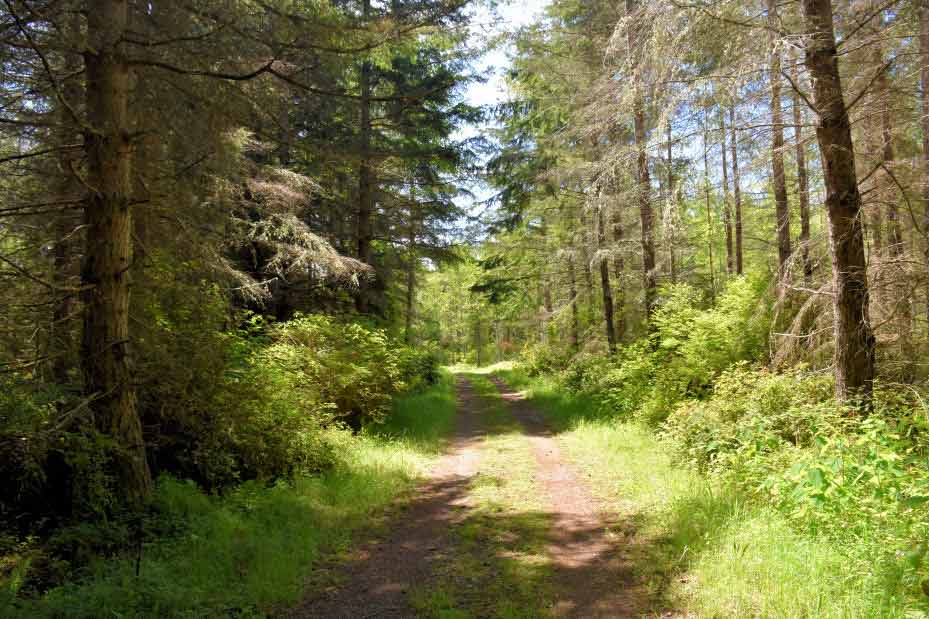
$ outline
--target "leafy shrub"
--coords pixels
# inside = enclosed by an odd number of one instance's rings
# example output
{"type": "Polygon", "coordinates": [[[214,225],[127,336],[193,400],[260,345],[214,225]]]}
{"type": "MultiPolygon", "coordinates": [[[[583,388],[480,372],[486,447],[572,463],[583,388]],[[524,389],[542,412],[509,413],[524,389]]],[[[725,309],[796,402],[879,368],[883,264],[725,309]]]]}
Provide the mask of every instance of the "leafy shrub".
{"type": "Polygon", "coordinates": [[[70,516],[95,517],[105,515],[116,503],[115,480],[110,463],[115,446],[111,440],[97,432],[90,422],[85,402],[57,388],[10,375],[0,379],[0,475],[5,480],[0,486],[0,523],[3,529],[29,533],[48,528],[70,516]]]}
{"type": "Polygon", "coordinates": [[[521,355],[521,365],[524,371],[531,377],[552,373],[564,368],[568,363],[568,357],[566,352],[560,348],[542,342],[528,345],[523,351],[521,355]]]}
{"type": "Polygon", "coordinates": [[[616,357],[608,362],[599,364],[589,361],[584,365],[574,365],[564,374],[575,387],[577,391],[589,393],[593,396],[602,414],[624,417],[632,416],[652,396],[657,371],[656,358],[647,341],[642,340],[618,350],[616,357]]]}
{"type": "MultiPolygon", "coordinates": [[[[715,307],[705,310],[698,310],[699,293],[688,285],[675,285],[664,289],[665,300],[653,315],[654,341],[662,376],[657,379],[658,394],[701,396],[709,390],[716,376],[730,365],[738,361],[758,358],[763,354],[768,323],[766,314],[758,311],[764,280],[743,277],[731,281],[715,307]]],[[[655,415],[661,418],[661,410],[655,415]]],[[[665,398],[670,403],[674,398],[665,398]]]]}
{"type": "Polygon", "coordinates": [[[275,328],[272,335],[274,342],[262,355],[261,363],[284,371],[292,389],[305,401],[315,401],[328,411],[329,419],[342,419],[357,429],[368,423],[382,421],[388,413],[392,396],[406,388],[403,356],[400,347],[391,342],[384,331],[369,329],[357,323],[341,323],[325,316],[300,316],[275,328]]]}
{"type": "Polygon", "coordinates": [[[570,360],[543,346],[530,347],[524,354],[522,369],[530,376],[553,372],[562,387],[573,392],[590,395],[597,402],[602,415],[622,417],[634,416],[651,425],[660,424],[681,400],[708,396],[715,378],[732,364],[742,360],[757,358],[766,347],[767,313],[758,311],[760,297],[765,287],[765,279],[744,277],[732,280],[715,308],[700,309],[701,295],[695,288],[685,284],[669,286],[662,291],[662,303],[652,316],[650,336],[620,348],[612,357],[580,353],[570,360]]]}
{"type": "Polygon", "coordinates": [[[0,377],[0,475],[5,480],[0,491],[0,516],[6,517],[23,508],[38,498],[46,481],[45,463],[50,447],[46,434],[57,413],[53,394],[35,390],[29,384],[19,380],[13,374],[0,377]]]}
{"type": "Polygon", "coordinates": [[[399,350],[401,375],[407,390],[416,390],[436,384],[440,378],[441,355],[435,348],[416,349],[409,347],[404,347],[399,350]]]}
{"type": "Polygon", "coordinates": [[[382,422],[389,413],[392,398],[400,392],[437,381],[439,363],[433,351],[408,349],[390,340],[384,331],[319,315],[299,315],[290,321],[269,326],[259,317],[248,319],[238,333],[227,334],[213,345],[224,353],[223,364],[209,366],[214,386],[200,389],[184,410],[171,406],[157,418],[162,428],[155,451],[160,470],[193,479],[211,489],[250,479],[271,479],[324,470],[336,462],[338,451],[326,438],[325,427],[347,424],[357,430],[368,424],[382,422]]]}
{"type": "Polygon", "coordinates": [[[706,400],[690,400],[679,404],[664,426],[664,433],[671,441],[681,458],[704,470],[713,467],[721,457],[725,465],[735,452],[751,455],[773,451],[785,445],[809,446],[818,434],[835,431],[841,423],[833,402],[831,376],[808,373],[802,367],[786,374],[773,374],[763,370],[752,370],[743,362],[722,373],[715,383],[712,397],[706,400]]]}
{"type": "Polygon", "coordinates": [[[898,391],[878,388],[874,412],[867,416],[834,404],[831,376],[810,372],[801,367],[785,374],[774,374],[740,364],[723,373],[717,381],[711,398],[704,401],[692,400],[680,404],[664,425],[664,438],[678,458],[690,463],[753,502],[777,509],[799,532],[832,539],[855,553],[856,560],[879,565],[879,572],[887,579],[886,590],[904,590],[921,600],[923,583],[929,583],[926,540],[929,535],[929,476],[922,418],[912,413],[918,395],[903,398],[898,391]]]}

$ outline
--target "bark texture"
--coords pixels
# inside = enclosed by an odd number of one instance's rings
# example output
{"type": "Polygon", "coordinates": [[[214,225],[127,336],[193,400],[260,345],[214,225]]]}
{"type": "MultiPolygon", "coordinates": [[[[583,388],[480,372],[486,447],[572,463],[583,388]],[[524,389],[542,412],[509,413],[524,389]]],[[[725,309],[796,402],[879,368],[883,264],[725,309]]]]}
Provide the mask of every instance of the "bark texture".
{"type": "MultiPolygon", "coordinates": [[[[634,121],[634,136],[637,153],[637,198],[639,205],[641,228],[641,241],[643,257],[643,281],[646,316],[650,316],[655,303],[657,287],[655,272],[655,251],[653,233],[653,216],[651,204],[651,186],[646,149],[646,125],[645,102],[638,76],[635,76],[633,109],[634,121]]],[[[633,27],[628,30],[628,41],[630,50],[635,49],[636,41],[633,27]]],[[[626,0],[627,15],[636,12],[637,4],[636,0],[626,0]]]]}
{"type": "Polygon", "coordinates": [[[130,83],[130,69],[123,50],[128,23],[128,2],[124,0],[87,0],[87,31],[88,47],[85,55],[87,120],[90,128],[85,135],[88,184],[91,188],[85,206],[86,243],[82,277],[84,310],[83,317],[82,360],[85,392],[94,398],[91,404],[97,428],[116,442],[121,489],[129,503],[140,505],[152,487],[130,368],[129,351],[129,302],[130,298],[132,153],[128,104],[130,83]]]}
{"type": "Polygon", "coordinates": [[[807,28],[805,62],[812,78],[814,100],[819,116],[816,132],[822,159],[826,189],[826,203],[830,232],[830,249],[833,265],[833,289],[836,395],[841,402],[857,398],[867,405],[871,399],[875,367],[875,339],[870,325],[868,284],[861,216],[861,196],[858,189],[850,121],[844,101],[838,66],[831,0],[802,0],[803,14],[807,28]]]}
{"type": "MultiPolygon", "coordinates": [[[[781,98],[782,94],[781,83],[781,54],[776,38],[772,35],[770,46],[769,75],[771,87],[772,147],[771,153],[772,169],[772,182],[775,202],[779,273],[783,276],[785,267],[791,255],[790,216],[786,185],[784,161],[784,123],[781,98]]],[[[777,27],[777,0],[768,0],[768,22],[773,27],[777,27]]]]}

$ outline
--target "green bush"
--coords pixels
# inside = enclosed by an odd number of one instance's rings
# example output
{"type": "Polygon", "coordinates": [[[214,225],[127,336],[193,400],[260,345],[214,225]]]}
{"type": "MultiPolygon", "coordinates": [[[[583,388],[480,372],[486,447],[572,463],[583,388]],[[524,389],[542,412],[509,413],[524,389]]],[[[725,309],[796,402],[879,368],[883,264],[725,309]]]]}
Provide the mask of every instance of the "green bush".
{"type": "Polygon", "coordinates": [[[701,309],[701,294],[694,288],[684,283],[663,288],[661,304],[652,316],[649,336],[622,347],[612,357],[581,353],[570,359],[543,345],[525,350],[522,367],[528,375],[554,374],[563,389],[589,395],[597,402],[601,415],[621,418],[633,416],[652,425],[660,424],[682,399],[706,397],[711,391],[714,380],[729,366],[739,361],[758,358],[765,349],[768,313],[759,309],[766,284],[764,277],[743,277],[732,280],[714,308],[701,309]]]}
{"type": "Polygon", "coordinates": [[[754,455],[774,451],[785,445],[810,446],[815,437],[825,432],[835,432],[840,425],[840,418],[832,399],[832,381],[829,375],[809,373],[800,367],[787,374],[773,374],[763,370],[752,370],[743,362],[724,372],[716,380],[712,396],[706,400],[690,400],[680,403],[664,425],[664,432],[675,447],[680,458],[703,470],[713,467],[721,457],[725,466],[734,453],[754,455]]]}
{"type": "Polygon", "coordinates": [[[755,504],[776,508],[798,532],[828,538],[846,548],[854,560],[874,565],[875,572],[883,575],[886,590],[905,591],[915,599],[923,599],[923,583],[929,584],[929,568],[926,557],[929,534],[929,468],[924,431],[925,417],[912,413],[920,398],[912,391],[907,399],[897,390],[878,388],[874,410],[869,416],[834,404],[832,376],[800,368],[781,374],[751,369],[741,363],[720,375],[711,397],[703,401],[691,400],[680,404],[664,425],[663,438],[679,460],[686,461],[755,504]]]}
{"type": "Polygon", "coordinates": [[[299,315],[290,321],[268,326],[258,316],[246,322],[238,333],[224,335],[215,345],[225,354],[220,373],[214,366],[209,373],[215,385],[201,389],[186,409],[171,407],[158,416],[163,428],[166,424],[174,430],[162,433],[156,452],[160,470],[195,480],[211,489],[251,479],[271,479],[324,470],[336,462],[338,450],[328,443],[323,428],[346,424],[357,430],[369,424],[382,422],[389,415],[392,398],[400,392],[436,382],[438,374],[437,356],[429,350],[416,351],[396,344],[381,330],[317,315],[299,315]]]}
{"type": "Polygon", "coordinates": [[[273,344],[261,353],[260,361],[264,366],[284,372],[289,387],[301,401],[319,403],[317,413],[332,420],[341,419],[357,430],[369,423],[383,421],[389,411],[392,396],[406,389],[409,369],[417,365],[414,359],[405,368],[405,358],[401,347],[392,342],[384,331],[371,329],[356,323],[342,323],[323,315],[299,316],[272,329],[273,344]]]}
{"type": "Polygon", "coordinates": [[[568,353],[560,348],[548,343],[539,342],[528,346],[521,352],[521,366],[528,376],[533,377],[551,373],[564,368],[568,362],[568,353]]]}
{"type": "Polygon", "coordinates": [[[399,350],[401,375],[408,390],[415,391],[436,384],[440,378],[441,355],[437,349],[431,348],[423,348],[415,349],[411,347],[404,347],[399,350]]]}

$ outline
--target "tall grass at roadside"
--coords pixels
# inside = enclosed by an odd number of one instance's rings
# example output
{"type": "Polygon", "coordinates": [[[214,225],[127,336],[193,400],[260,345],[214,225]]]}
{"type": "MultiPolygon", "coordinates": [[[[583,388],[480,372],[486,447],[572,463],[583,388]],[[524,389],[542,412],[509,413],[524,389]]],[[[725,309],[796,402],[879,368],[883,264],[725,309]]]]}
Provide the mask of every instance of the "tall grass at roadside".
{"type": "Polygon", "coordinates": [[[924,616],[902,592],[893,565],[868,561],[868,549],[797,531],[779,511],[742,496],[737,489],[672,462],[669,448],[651,430],[635,423],[606,419],[587,395],[563,393],[551,379],[526,377],[517,371],[501,374],[513,385],[528,389],[531,399],[561,431],[559,438],[569,455],[589,476],[595,490],[607,509],[624,517],[635,531],[636,569],[666,604],[705,617],[903,617],[924,616]]]}
{"type": "Polygon", "coordinates": [[[155,617],[259,616],[297,603],[301,597],[314,562],[325,552],[336,552],[348,546],[356,533],[378,521],[376,514],[415,483],[438,453],[453,418],[455,407],[452,379],[446,373],[436,386],[396,399],[393,419],[384,427],[355,436],[334,429],[327,438],[335,443],[341,456],[335,468],[317,477],[302,477],[270,486],[248,481],[221,498],[205,495],[193,484],[166,477],[159,480],[156,496],[158,518],[153,525],[168,532],[143,548],[137,577],[135,556],[99,560],[69,584],[52,589],[39,598],[17,600],[14,582],[5,582],[0,604],[0,615],[30,617],[53,616],[84,617],[118,616],[155,617]]]}

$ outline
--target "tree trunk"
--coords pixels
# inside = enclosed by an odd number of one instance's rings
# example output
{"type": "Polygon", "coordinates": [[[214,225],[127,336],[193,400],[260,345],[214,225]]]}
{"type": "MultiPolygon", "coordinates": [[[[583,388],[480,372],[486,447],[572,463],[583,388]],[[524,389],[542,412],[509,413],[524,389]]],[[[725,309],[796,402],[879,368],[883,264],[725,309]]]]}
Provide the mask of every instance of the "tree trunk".
{"type": "MultiPolygon", "coordinates": [[[[781,99],[781,54],[774,35],[771,36],[769,75],[771,86],[772,144],[771,158],[772,162],[772,181],[775,200],[779,277],[784,277],[786,265],[791,255],[790,216],[786,185],[783,153],[784,147],[784,124],[781,99]]],[[[773,27],[777,26],[776,0],[768,0],[768,22],[773,27]]]]}
{"type": "Polygon", "coordinates": [[[730,111],[731,146],[732,164],[733,188],[735,219],[735,252],[736,272],[739,276],[743,274],[743,229],[740,176],[736,127],[736,116],[735,103],[734,101],[730,111]]]}
{"type": "Polygon", "coordinates": [[[826,208],[829,220],[831,253],[833,265],[833,289],[836,396],[841,402],[859,398],[866,407],[870,405],[875,367],[875,339],[870,325],[868,285],[861,214],[861,197],[858,188],[850,121],[845,105],[839,72],[831,0],[802,0],[803,12],[809,34],[806,40],[805,61],[812,78],[814,101],[820,117],[816,131],[822,159],[826,189],[826,208]]]}
{"type": "MultiPolygon", "coordinates": [[[[810,232],[809,184],[805,149],[802,136],[802,130],[803,116],[800,97],[795,91],[793,97],[792,106],[794,129],[798,189],[801,229],[799,239],[803,264],[804,282],[810,286],[813,272],[809,254],[810,232]]],[[[794,83],[799,86],[799,71],[797,65],[799,61],[795,58],[794,67],[792,71],[794,83]]]]}
{"type": "Polygon", "coordinates": [[[676,237],[676,210],[673,163],[673,154],[672,127],[670,121],[667,124],[667,175],[668,191],[667,196],[669,213],[671,221],[670,226],[670,232],[668,240],[668,247],[670,267],[670,276],[672,284],[677,284],[676,246],[675,248],[676,237]]]}
{"type": "MultiPolygon", "coordinates": [[[[357,254],[360,261],[368,265],[372,263],[371,248],[373,237],[374,181],[370,158],[372,128],[371,123],[371,78],[372,66],[370,60],[366,59],[362,63],[360,74],[360,131],[358,183],[359,188],[357,218],[357,254]]],[[[370,312],[370,287],[362,283],[359,288],[356,298],[356,310],[362,314],[370,312]]],[[[363,17],[367,22],[371,6],[370,0],[363,0],[363,17]]]]}
{"type": "Polygon", "coordinates": [[[597,237],[599,254],[598,258],[602,292],[604,322],[609,352],[614,353],[616,349],[616,340],[614,327],[613,316],[614,311],[609,271],[609,264],[606,256],[602,253],[605,249],[605,219],[603,215],[603,203],[597,205],[597,237]]]}
{"type": "Polygon", "coordinates": [[[709,175],[709,158],[708,160],[709,148],[708,131],[706,125],[704,125],[703,143],[704,149],[703,157],[704,161],[704,181],[707,227],[707,244],[711,297],[711,301],[715,306],[716,293],[715,269],[713,247],[713,235],[714,237],[712,206],[711,201],[711,191],[709,175]]]}
{"type": "Polygon", "coordinates": [[[87,118],[92,130],[85,134],[88,186],[93,188],[87,198],[85,209],[86,243],[82,277],[84,309],[83,315],[82,362],[85,392],[94,398],[91,404],[97,428],[116,442],[121,491],[129,504],[139,506],[151,491],[152,482],[147,460],[129,362],[129,316],[131,248],[131,177],[132,155],[128,106],[130,70],[123,50],[128,18],[128,0],[87,0],[87,48],[85,54],[87,118]]]}
{"type": "Polygon", "coordinates": [[[615,317],[614,322],[616,330],[616,341],[621,342],[625,336],[626,332],[625,299],[625,263],[621,246],[624,236],[624,231],[621,218],[621,213],[618,205],[614,205],[612,216],[612,230],[614,243],[616,247],[614,259],[614,269],[616,280],[616,295],[614,301],[615,317]]]}
{"type": "Polygon", "coordinates": [[[404,340],[407,345],[412,345],[412,331],[414,315],[416,275],[417,259],[415,246],[417,230],[417,224],[416,219],[413,214],[413,208],[411,205],[409,215],[410,219],[409,228],[409,241],[407,261],[406,295],[405,302],[405,321],[404,340]]]}
{"type": "MultiPolygon", "coordinates": [[[[653,234],[653,217],[650,198],[651,188],[646,149],[646,123],[644,95],[640,83],[640,77],[636,74],[634,86],[635,90],[633,104],[634,126],[634,136],[637,153],[637,196],[639,204],[641,227],[641,241],[643,256],[643,280],[646,320],[650,316],[655,304],[657,285],[655,274],[655,254],[653,234]]],[[[634,27],[628,29],[628,42],[630,50],[635,50],[636,40],[634,27]]],[[[627,15],[634,13],[637,4],[635,0],[626,0],[627,15]]]]}
{"type": "MultiPolygon", "coordinates": [[[[919,2],[920,44],[919,49],[921,70],[920,74],[921,118],[922,140],[923,151],[922,174],[923,226],[923,231],[929,236],[929,0],[922,0],[919,2]]],[[[929,280],[927,280],[926,303],[926,314],[927,324],[929,324],[929,280]]],[[[924,261],[928,272],[929,270],[929,241],[924,248],[924,261]]]]}
{"type": "Polygon", "coordinates": [[[722,171],[724,219],[726,248],[726,258],[727,274],[732,275],[734,271],[734,251],[733,240],[732,217],[730,202],[730,196],[728,176],[727,147],[727,138],[725,120],[724,114],[721,107],[720,112],[721,138],[722,171]]]}
{"type": "Polygon", "coordinates": [[[579,345],[579,311],[577,305],[578,298],[575,265],[573,256],[568,256],[568,263],[569,287],[569,301],[571,308],[571,321],[569,337],[569,342],[572,349],[576,351],[579,345]]]}

